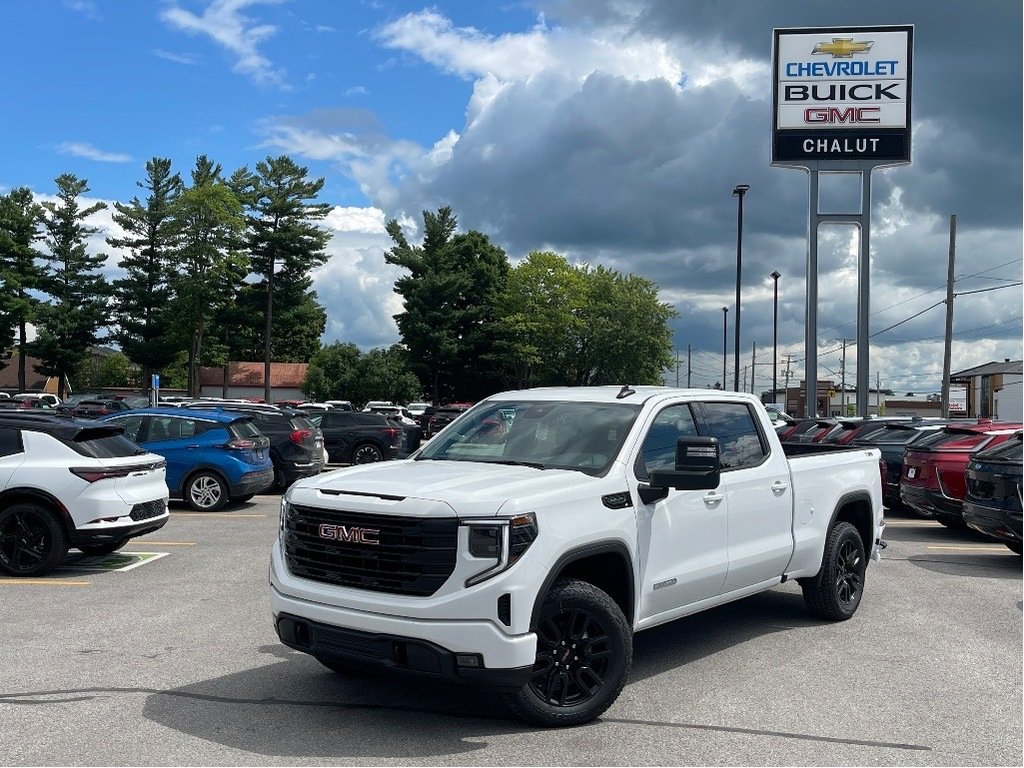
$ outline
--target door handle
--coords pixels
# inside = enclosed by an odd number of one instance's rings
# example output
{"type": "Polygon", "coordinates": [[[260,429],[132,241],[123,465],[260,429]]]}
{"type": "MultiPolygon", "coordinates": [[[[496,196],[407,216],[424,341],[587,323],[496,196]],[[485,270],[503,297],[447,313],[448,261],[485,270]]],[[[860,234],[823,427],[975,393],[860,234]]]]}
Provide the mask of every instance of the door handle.
{"type": "Polygon", "coordinates": [[[703,497],[706,505],[714,506],[722,502],[724,498],[724,494],[712,491],[708,493],[703,497]]]}
{"type": "Polygon", "coordinates": [[[190,444],[186,446],[189,449],[199,449],[201,445],[197,444],[190,444]]]}
{"type": "Polygon", "coordinates": [[[780,495],[785,492],[788,488],[788,483],[781,481],[775,481],[771,488],[774,495],[780,495]]]}

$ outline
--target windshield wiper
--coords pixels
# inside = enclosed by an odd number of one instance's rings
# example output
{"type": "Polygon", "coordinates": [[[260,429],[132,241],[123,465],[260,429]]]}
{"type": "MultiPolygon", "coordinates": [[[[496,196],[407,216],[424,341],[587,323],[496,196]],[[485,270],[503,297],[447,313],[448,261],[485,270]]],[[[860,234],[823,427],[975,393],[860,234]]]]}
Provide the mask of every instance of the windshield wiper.
{"type": "Polygon", "coordinates": [[[516,466],[524,466],[543,470],[549,467],[543,463],[539,462],[505,459],[499,460],[480,460],[480,463],[498,464],[516,466]]]}

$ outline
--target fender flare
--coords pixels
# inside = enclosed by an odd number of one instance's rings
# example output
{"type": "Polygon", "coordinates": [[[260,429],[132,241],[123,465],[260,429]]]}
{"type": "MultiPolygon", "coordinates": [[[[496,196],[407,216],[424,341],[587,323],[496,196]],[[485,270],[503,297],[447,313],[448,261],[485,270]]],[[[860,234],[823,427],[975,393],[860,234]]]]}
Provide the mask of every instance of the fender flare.
{"type": "Polygon", "coordinates": [[[633,559],[625,543],[616,539],[583,545],[563,553],[549,570],[536,596],[531,614],[530,625],[531,631],[536,629],[539,614],[543,601],[553,584],[569,564],[597,555],[608,554],[620,557],[625,564],[629,575],[626,585],[629,610],[626,618],[629,625],[633,625],[636,604],[635,599],[635,585],[633,559]]]}

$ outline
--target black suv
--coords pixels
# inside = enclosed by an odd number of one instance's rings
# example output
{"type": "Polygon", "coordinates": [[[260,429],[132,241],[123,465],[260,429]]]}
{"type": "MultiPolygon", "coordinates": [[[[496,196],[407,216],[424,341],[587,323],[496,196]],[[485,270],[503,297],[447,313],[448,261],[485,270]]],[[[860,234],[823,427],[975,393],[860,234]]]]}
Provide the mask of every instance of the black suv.
{"type": "Polygon", "coordinates": [[[292,408],[249,406],[242,404],[197,401],[189,404],[190,408],[202,408],[244,413],[252,418],[253,422],[270,441],[269,454],[274,467],[275,487],[286,488],[298,479],[319,474],[324,468],[324,443],[322,434],[316,425],[310,421],[307,413],[292,408]]]}
{"type": "Polygon", "coordinates": [[[357,464],[374,462],[396,458],[402,446],[403,429],[381,415],[372,413],[326,410],[308,413],[307,418],[322,431],[325,444],[332,462],[357,464]]]}
{"type": "Polygon", "coordinates": [[[446,405],[435,409],[433,413],[428,419],[426,428],[424,431],[424,437],[428,438],[432,437],[442,429],[471,407],[471,404],[465,404],[459,403],[446,405]]]}
{"type": "Polygon", "coordinates": [[[1018,432],[1013,438],[994,448],[977,453],[971,458],[966,471],[967,491],[963,509],[963,521],[971,528],[1000,541],[1018,555],[1022,553],[1022,517],[1021,490],[1024,473],[1022,466],[1022,435],[1018,432]]]}

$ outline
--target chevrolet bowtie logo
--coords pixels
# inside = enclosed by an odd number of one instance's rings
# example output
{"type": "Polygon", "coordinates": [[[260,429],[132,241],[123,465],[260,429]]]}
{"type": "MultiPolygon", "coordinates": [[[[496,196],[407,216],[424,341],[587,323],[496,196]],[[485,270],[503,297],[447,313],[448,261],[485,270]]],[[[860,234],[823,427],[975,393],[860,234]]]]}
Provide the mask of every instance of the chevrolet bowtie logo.
{"type": "Polygon", "coordinates": [[[811,54],[830,54],[835,58],[851,58],[854,53],[865,53],[869,51],[873,45],[873,41],[854,42],[853,38],[833,38],[831,43],[818,43],[811,54]]]}

